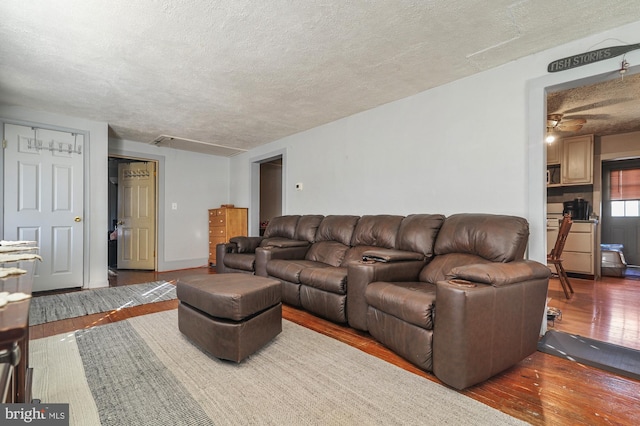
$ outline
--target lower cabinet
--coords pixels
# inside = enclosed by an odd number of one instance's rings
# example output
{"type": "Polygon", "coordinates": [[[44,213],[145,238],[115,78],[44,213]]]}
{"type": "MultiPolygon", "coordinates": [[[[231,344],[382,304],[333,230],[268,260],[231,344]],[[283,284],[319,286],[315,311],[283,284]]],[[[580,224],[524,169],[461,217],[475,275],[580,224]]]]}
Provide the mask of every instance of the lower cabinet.
{"type": "Polygon", "coordinates": [[[563,264],[566,271],[580,274],[595,275],[595,228],[596,224],[591,222],[575,222],[573,223],[562,254],[563,264]]]}

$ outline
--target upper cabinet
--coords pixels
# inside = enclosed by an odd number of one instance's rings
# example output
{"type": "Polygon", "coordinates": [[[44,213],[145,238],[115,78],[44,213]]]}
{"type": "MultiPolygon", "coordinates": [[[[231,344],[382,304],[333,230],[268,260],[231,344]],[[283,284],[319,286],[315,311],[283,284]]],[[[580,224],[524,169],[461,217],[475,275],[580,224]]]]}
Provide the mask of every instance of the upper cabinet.
{"type": "Polygon", "coordinates": [[[562,160],[562,154],[561,150],[562,140],[558,139],[552,143],[547,144],[547,165],[559,165],[562,160]]]}
{"type": "Polygon", "coordinates": [[[561,139],[547,146],[547,158],[548,170],[560,168],[560,183],[552,182],[548,186],[559,186],[582,185],[593,184],[593,158],[594,148],[593,135],[584,135],[561,139]]]}
{"type": "Polygon", "coordinates": [[[593,183],[593,154],[594,150],[593,141],[593,135],[586,135],[563,139],[562,156],[561,170],[562,172],[561,183],[564,185],[580,185],[593,183]]]}

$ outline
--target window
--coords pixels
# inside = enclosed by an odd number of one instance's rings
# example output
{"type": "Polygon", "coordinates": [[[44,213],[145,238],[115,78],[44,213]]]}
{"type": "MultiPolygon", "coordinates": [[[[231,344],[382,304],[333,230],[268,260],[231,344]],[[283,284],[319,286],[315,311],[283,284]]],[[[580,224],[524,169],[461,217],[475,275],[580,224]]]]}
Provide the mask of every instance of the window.
{"type": "Polygon", "coordinates": [[[611,170],[610,175],[610,185],[611,217],[640,217],[640,169],[627,169],[611,170]]]}

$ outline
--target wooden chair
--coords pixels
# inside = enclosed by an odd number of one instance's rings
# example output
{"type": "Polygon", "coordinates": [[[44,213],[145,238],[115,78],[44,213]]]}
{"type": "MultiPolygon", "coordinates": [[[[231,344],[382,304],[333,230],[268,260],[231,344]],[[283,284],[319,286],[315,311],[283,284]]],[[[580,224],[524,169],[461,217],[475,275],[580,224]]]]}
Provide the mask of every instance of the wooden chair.
{"type": "Polygon", "coordinates": [[[570,215],[564,215],[563,219],[560,225],[557,239],[553,249],[547,257],[547,263],[554,265],[559,279],[567,299],[569,299],[574,292],[562,263],[561,256],[573,222],[572,221],[570,215]]]}

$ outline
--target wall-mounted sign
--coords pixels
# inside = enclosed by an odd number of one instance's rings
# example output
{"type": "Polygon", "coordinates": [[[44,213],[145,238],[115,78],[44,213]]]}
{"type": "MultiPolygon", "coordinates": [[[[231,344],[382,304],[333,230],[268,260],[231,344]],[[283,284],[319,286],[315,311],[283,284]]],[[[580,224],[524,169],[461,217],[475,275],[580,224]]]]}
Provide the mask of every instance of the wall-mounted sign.
{"type": "Polygon", "coordinates": [[[617,46],[600,49],[560,59],[552,62],[548,66],[548,72],[557,72],[586,65],[618,56],[633,50],[640,49],[640,43],[631,45],[617,46]]]}

